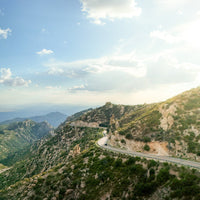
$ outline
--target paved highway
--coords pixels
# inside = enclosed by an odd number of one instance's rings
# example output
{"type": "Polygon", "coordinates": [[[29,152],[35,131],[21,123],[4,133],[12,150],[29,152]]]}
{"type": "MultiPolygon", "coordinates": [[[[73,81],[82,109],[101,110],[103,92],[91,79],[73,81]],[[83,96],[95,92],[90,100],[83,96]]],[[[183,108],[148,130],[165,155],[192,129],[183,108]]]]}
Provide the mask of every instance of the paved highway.
{"type": "Polygon", "coordinates": [[[106,149],[115,152],[130,155],[132,156],[145,157],[145,158],[157,160],[163,162],[168,162],[173,163],[179,165],[188,166],[193,168],[200,169],[200,162],[190,161],[178,158],[171,157],[167,156],[160,156],[152,154],[148,154],[144,153],[130,151],[117,148],[107,145],[108,137],[104,135],[105,136],[97,141],[97,145],[104,149],[106,149]]]}

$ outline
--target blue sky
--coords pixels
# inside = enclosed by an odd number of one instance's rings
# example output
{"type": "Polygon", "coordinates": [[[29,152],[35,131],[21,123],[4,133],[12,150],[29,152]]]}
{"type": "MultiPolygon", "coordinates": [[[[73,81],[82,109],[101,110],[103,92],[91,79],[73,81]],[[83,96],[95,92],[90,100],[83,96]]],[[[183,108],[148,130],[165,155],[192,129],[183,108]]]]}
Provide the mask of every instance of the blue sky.
{"type": "Polygon", "coordinates": [[[36,0],[0,0],[0,87],[1,93],[0,112],[10,108],[15,109],[24,105],[45,104],[64,104],[94,106],[103,104],[107,101],[124,104],[136,104],[161,101],[173,96],[183,91],[200,85],[200,60],[199,56],[200,46],[200,2],[196,0],[151,0],[147,1],[131,0],[36,0]]]}

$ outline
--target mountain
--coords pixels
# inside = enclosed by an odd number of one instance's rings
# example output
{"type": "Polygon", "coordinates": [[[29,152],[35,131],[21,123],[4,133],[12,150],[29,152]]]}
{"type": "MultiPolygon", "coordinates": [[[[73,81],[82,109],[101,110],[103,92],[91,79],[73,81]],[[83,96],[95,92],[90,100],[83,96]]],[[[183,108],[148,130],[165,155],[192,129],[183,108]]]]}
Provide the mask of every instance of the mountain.
{"type": "Polygon", "coordinates": [[[0,125],[0,160],[4,159],[11,154],[17,151],[21,150],[25,147],[33,143],[39,139],[51,133],[52,129],[53,130],[51,126],[46,122],[37,123],[33,121],[29,120],[28,120],[21,122],[17,122],[6,125],[0,125]]]}
{"type": "MultiPolygon", "coordinates": [[[[85,122],[89,124],[96,124],[97,127],[109,127],[109,125],[113,118],[119,119],[123,116],[126,116],[127,114],[144,106],[145,105],[137,105],[133,106],[125,105],[115,105],[109,102],[107,102],[104,106],[94,109],[86,111],[88,112],[83,112],[82,115],[75,115],[77,116],[72,118],[74,122],[78,123],[85,122]]],[[[67,121],[71,121],[69,119],[68,117],[67,121]]]]}
{"type": "Polygon", "coordinates": [[[200,196],[200,187],[199,183],[200,179],[200,173],[195,170],[191,170],[166,163],[160,163],[153,160],[148,160],[137,157],[133,157],[126,155],[122,155],[103,150],[97,147],[94,142],[99,136],[98,129],[86,128],[77,128],[66,125],[63,132],[59,132],[48,141],[48,140],[39,148],[36,155],[29,159],[15,164],[12,168],[0,174],[0,189],[0,200],[29,199],[63,199],[61,200],[84,199],[90,200],[97,199],[118,199],[116,200],[125,199],[163,200],[170,199],[191,199],[198,200],[200,196]],[[36,172],[39,163],[40,170],[36,172]],[[57,162],[50,163],[53,160],[57,162]],[[63,145],[68,141],[66,146],[63,145]],[[48,168],[44,169],[47,164],[48,168]],[[61,133],[64,133],[63,138],[61,133]]]}
{"type": "Polygon", "coordinates": [[[200,199],[200,172],[197,170],[164,162],[158,162],[154,160],[149,160],[124,154],[120,154],[105,150],[96,145],[96,141],[103,136],[102,132],[106,129],[109,137],[108,144],[112,145],[119,148],[163,155],[171,155],[175,157],[182,157],[199,160],[198,150],[200,130],[199,124],[200,116],[200,88],[196,88],[163,102],[152,104],[147,104],[131,106],[125,105],[116,105],[109,102],[103,106],[95,109],[80,112],[70,117],[55,130],[53,135],[44,138],[34,143],[17,161],[7,168],[3,162],[3,169],[0,173],[0,200],[29,199],[50,199],[54,200],[59,199],[65,200],[66,199],[125,199],[146,200],[187,199],[196,200],[200,199]]]}
{"type": "Polygon", "coordinates": [[[120,120],[116,120],[111,123],[112,130],[110,133],[110,144],[124,148],[130,149],[136,151],[144,151],[161,155],[169,155],[177,157],[181,157],[200,161],[200,114],[200,87],[199,87],[188,91],[187,91],[175,97],[163,102],[146,106],[133,112],[126,116],[123,116],[120,120]]]}
{"type": "Polygon", "coordinates": [[[18,122],[23,121],[28,119],[32,120],[36,122],[41,122],[46,121],[53,126],[56,127],[65,120],[66,120],[67,117],[68,116],[59,112],[52,112],[50,113],[49,113],[45,115],[39,116],[35,116],[24,118],[16,118],[9,120],[5,120],[7,121],[0,122],[1,126],[3,124],[8,124],[14,122],[18,122]]]}
{"type": "Polygon", "coordinates": [[[200,87],[193,89],[185,92],[163,102],[152,104],[148,104],[133,106],[116,105],[109,103],[107,103],[103,106],[85,113],[75,120],[72,124],[77,126],[81,126],[85,125],[90,126],[101,126],[109,128],[109,143],[110,145],[135,151],[152,153],[160,155],[168,155],[200,161],[200,87]]]}

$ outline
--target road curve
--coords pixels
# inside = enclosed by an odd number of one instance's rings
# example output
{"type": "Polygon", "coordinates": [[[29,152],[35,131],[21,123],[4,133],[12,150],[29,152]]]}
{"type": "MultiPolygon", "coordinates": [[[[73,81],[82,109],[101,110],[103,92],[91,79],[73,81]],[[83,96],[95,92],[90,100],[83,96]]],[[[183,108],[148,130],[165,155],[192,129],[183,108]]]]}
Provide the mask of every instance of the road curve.
{"type": "Polygon", "coordinates": [[[145,157],[145,158],[157,160],[163,162],[168,162],[173,163],[179,165],[188,166],[193,168],[200,169],[200,162],[191,161],[178,158],[171,157],[167,156],[160,156],[152,154],[143,153],[130,151],[117,148],[110,146],[107,145],[108,138],[109,137],[105,136],[104,137],[100,139],[97,141],[97,145],[102,148],[108,150],[115,152],[124,154],[132,156],[145,157]]]}

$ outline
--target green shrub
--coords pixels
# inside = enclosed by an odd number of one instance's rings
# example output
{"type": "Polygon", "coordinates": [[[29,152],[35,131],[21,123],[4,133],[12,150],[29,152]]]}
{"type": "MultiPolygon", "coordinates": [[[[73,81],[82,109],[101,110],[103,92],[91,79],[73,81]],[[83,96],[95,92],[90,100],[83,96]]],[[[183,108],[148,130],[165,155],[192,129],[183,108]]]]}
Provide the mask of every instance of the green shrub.
{"type": "Polygon", "coordinates": [[[169,169],[165,168],[164,168],[160,170],[157,176],[157,182],[158,184],[162,184],[166,182],[170,179],[169,169]]]}
{"type": "Polygon", "coordinates": [[[126,141],[123,139],[122,138],[121,143],[126,144],[126,141]]]}
{"type": "Polygon", "coordinates": [[[150,142],[151,142],[151,138],[146,136],[143,138],[143,140],[145,143],[150,142]]]}
{"type": "Polygon", "coordinates": [[[149,151],[150,149],[149,145],[145,144],[144,149],[145,151],[149,151]]]}
{"type": "Polygon", "coordinates": [[[125,137],[127,137],[125,138],[130,140],[134,138],[133,137],[132,134],[128,133],[125,137]]]}

